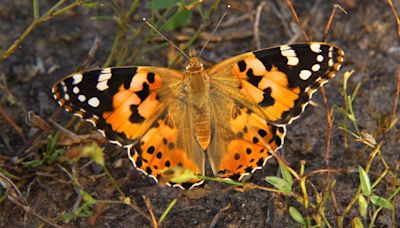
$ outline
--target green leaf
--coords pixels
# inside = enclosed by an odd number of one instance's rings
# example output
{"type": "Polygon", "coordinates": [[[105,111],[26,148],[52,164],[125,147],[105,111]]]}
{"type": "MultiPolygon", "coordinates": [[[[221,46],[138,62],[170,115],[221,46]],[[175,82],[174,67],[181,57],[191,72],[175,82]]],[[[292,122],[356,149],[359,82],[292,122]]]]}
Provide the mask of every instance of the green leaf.
{"type": "Polygon", "coordinates": [[[171,8],[177,6],[177,3],[180,1],[178,0],[153,0],[151,1],[146,3],[145,6],[146,9],[158,10],[162,9],[166,9],[171,8]]]}
{"type": "Polygon", "coordinates": [[[74,213],[70,212],[66,212],[61,215],[62,219],[65,223],[68,223],[74,219],[75,217],[74,213]]]}
{"type": "Polygon", "coordinates": [[[290,215],[296,222],[304,225],[305,223],[304,217],[302,215],[295,207],[291,206],[289,208],[289,213],[290,215]]]}
{"type": "Polygon", "coordinates": [[[167,31],[171,31],[179,27],[187,25],[190,21],[191,15],[192,15],[192,11],[188,10],[178,10],[174,15],[170,17],[166,23],[161,27],[167,31]]]}
{"type": "Polygon", "coordinates": [[[289,183],[285,180],[281,178],[273,176],[267,176],[265,179],[265,180],[279,190],[286,193],[289,192],[291,192],[291,187],[292,187],[290,183],[289,183]]]}
{"type": "Polygon", "coordinates": [[[96,199],[94,199],[91,195],[86,192],[82,190],[80,190],[80,194],[82,198],[86,203],[91,204],[95,204],[97,202],[96,199]]]}
{"type": "Polygon", "coordinates": [[[358,217],[356,217],[352,219],[352,228],[364,228],[364,226],[360,218],[358,217]]]}
{"type": "Polygon", "coordinates": [[[362,217],[365,218],[367,214],[368,207],[368,203],[364,196],[361,194],[360,193],[358,200],[359,208],[359,212],[362,217]]]}
{"type": "Polygon", "coordinates": [[[89,217],[93,215],[93,213],[89,206],[92,204],[84,203],[86,204],[83,204],[79,211],[79,215],[77,216],[82,217],[89,217]]]}
{"type": "Polygon", "coordinates": [[[85,7],[89,9],[95,9],[101,6],[103,6],[103,3],[94,1],[92,2],[93,1],[90,1],[86,2],[82,5],[85,7]]]}
{"type": "Polygon", "coordinates": [[[57,148],[57,144],[60,133],[61,132],[58,132],[54,135],[52,135],[48,137],[48,141],[47,145],[46,150],[43,154],[44,158],[44,160],[47,160],[53,153],[56,149],[57,148]]]}
{"type": "Polygon", "coordinates": [[[280,161],[279,163],[279,167],[281,171],[284,181],[285,179],[291,186],[293,183],[293,179],[291,174],[284,164],[283,165],[280,161]]]}
{"type": "Polygon", "coordinates": [[[393,209],[393,207],[389,200],[386,199],[382,197],[376,195],[372,195],[371,198],[371,202],[376,205],[382,207],[389,209],[393,209]]]}
{"type": "Polygon", "coordinates": [[[32,161],[23,162],[22,164],[24,168],[35,168],[43,164],[43,160],[30,160],[32,161]]]}
{"type": "Polygon", "coordinates": [[[365,196],[369,196],[371,193],[371,187],[370,180],[367,173],[366,172],[360,165],[358,168],[359,172],[361,187],[362,191],[365,196]]]}
{"type": "Polygon", "coordinates": [[[58,160],[58,158],[64,154],[65,150],[62,148],[58,149],[56,149],[50,156],[48,159],[48,162],[51,163],[57,160],[58,160]]]}

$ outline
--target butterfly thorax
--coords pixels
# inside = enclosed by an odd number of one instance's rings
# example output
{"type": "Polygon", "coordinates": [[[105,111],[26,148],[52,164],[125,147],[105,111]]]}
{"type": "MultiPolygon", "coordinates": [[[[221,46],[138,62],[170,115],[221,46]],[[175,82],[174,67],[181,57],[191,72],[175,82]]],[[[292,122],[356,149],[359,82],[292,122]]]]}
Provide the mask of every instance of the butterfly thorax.
{"type": "Polygon", "coordinates": [[[210,142],[211,137],[210,124],[210,116],[209,93],[209,81],[210,77],[204,69],[202,64],[197,57],[191,56],[189,64],[186,68],[185,74],[185,80],[187,84],[188,92],[188,100],[190,104],[192,111],[192,115],[194,119],[194,126],[196,139],[198,143],[199,143],[203,150],[207,149],[210,142]]]}

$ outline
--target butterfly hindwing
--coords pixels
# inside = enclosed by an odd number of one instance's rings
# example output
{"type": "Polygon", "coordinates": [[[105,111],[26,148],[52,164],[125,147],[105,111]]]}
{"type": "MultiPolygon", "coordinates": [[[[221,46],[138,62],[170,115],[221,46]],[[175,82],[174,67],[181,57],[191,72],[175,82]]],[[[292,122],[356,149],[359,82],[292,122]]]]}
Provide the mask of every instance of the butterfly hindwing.
{"type": "MultiPolygon", "coordinates": [[[[185,123],[176,119],[172,112],[173,108],[169,110],[169,114],[165,113],[158,119],[154,123],[137,143],[127,147],[129,157],[136,167],[152,177],[156,180],[160,179],[163,173],[166,169],[178,166],[183,167],[190,170],[194,173],[204,175],[204,169],[205,155],[193,137],[185,137],[189,135],[184,133],[179,125],[185,123]]],[[[194,184],[198,185],[201,181],[198,179],[193,179],[184,187],[189,188],[194,184]]],[[[183,117],[178,119],[185,119],[183,117]]],[[[184,126],[188,128],[190,126],[184,126]]]]}
{"type": "Polygon", "coordinates": [[[240,180],[245,176],[263,167],[270,156],[283,145],[286,132],[284,126],[276,126],[269,124],[266,120],[242,105],[235,104],[233,101],[226,100],[229,112],[227,114],[229,121],[222,121],[223,115],[216,116],[214,135],[213,141],[208,152],[215,175],[225,178],[240,180]]]}

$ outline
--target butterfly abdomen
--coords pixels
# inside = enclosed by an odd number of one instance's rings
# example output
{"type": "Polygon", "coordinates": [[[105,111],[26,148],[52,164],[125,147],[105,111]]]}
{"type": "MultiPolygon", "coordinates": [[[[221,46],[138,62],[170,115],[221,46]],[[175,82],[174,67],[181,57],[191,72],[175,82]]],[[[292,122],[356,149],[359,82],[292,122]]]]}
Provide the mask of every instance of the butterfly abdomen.
{"type": "Polygon", "coordinates": [[[200,109],[196,109],[194,116],[194,120],[196,137],[197,142],[199,143],[203,150],[207,149],[210,143],[211,138],[210,121],[210,107],[208,106],[203,107],[205,108],[200,109]]]}

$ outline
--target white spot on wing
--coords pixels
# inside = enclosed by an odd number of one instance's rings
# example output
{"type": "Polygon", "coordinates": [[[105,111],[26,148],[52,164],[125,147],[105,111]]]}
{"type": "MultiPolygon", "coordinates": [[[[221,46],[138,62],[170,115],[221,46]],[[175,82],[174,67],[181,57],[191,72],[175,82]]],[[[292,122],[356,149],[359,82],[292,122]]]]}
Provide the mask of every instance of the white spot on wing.
{"type": "Polygon", "coordinates": [[[318,64],[314,64],[312,67],[312,71],[316,72],[317,71],[320,69],[320,65],[318,64]]]}
{"type": "Polygon", "coordinates": [[[310,45],[310,49],[314,52],[316,53],[320,53],[321,51],[321,45],[318,43],[314,43],[310,45]]]}
{"type": "Polygon", "coordinates": [[[302,80],[305,80],[310,79],[308,78],[312,75],[311,71],[307,70],[302,70],[299,75],[302,80]]]}
{"type": "Polygon", "coordinates": [[[64,94],[64,98],[65,100],[69,100],[70,98],[69,94],[65,93],[67,94],[64,94]]]}
{"type": "Polygon", "coordinates": [[[329,67],[332,67],[334,64],[333,60],[331,59],[329,59],[328,64],[329,67]]]}
{"type": "Polygon", "coordinates": [[[322,55],[318,55],[317,57],[317,61],[320,62],[321,62],[325,59],[324,58],[322,55]]]}
{"type": "Polygon", "coordinates": [[[286,45],[282,46],[281,45],[280,51],[281,49],[281,54],[286,57],[290,56],[295,57],[296,55],[295,51],[288,46],[286,45]]]}
{"type": "Polygon", "coordinates": [[[79,101],[84,102],[86,99],[87,98],[83,95],[79,95],[78,98],[79,101]]]}
{"type": "Polygon", "coordinates": [[[112,75],[111,73],[111,69],[110,68],[106,68],[102,70],[100,75],[98,79],[99,82],[104,81],[106,81],[110,79],[112,75]]]}
{"type": "Polygon", "coordinates": [[[80,91],[78,87],[76,86],[74,87],[73,88],[73,93],[78,94],[80,91]]]}
{"type": "Polygon", "coordinates": [[[100,101],[97,97],[93,97],[89,99],[88,102],[89,105],[95,108],[99,106],[100,105],[100,101]]]}
{"type": "Polygon", "coordinates": [[[60,83],[60,84],[62,87],[63,92],[66,92],[67,90],[67,88],[64,81],[63,81],[61,82],[60,83]]]}
{"type": "Polygon", "coordinates": [[[84,118],[83,117],[81,113],[74,113],[72,114],[80,118],[84,118]]]}
{"type": "Polygon", "coordinates": [[[80,74],[75,74],[72,76],[73,80],[74,80],[72,84],[75,85],[76,85],[82,81],[83,77],[83,75],[79,73],[80,74]]]}
{"type": "Polygon", "coordinates": [[[282,56],[286,57],[288,60],[287,64],[291,66],[297,66],[299,62],[299,59],[297,57],[295,52],[290,46],[286,45],[282,45],[280,48],[282,56]]]}
{"type": "Polygon", "coordinates": [[[287,57],[288,61],[287,64],[291,66],[297,66],[299,62],[299,59],[296,57],[287,57]]]}
{"type": "Polygon", "coordinates": [[[97,89],[101,91],[107,90],[109,87],[107,83],[108,81],[106,80],[104,81],[99,82],[96,86],[97,89]]]}
{"type": "Polygon", "coordinates": [[[99,132],[104,136],[102,137],[106,137],[105,131],[100,129],[98,129],[98,133],[99,132]]]}
{"type": "MultiPolygon", "coordinates": [[[[109,140],[111,144],[112,143],[122,147],[122,144],[118,141],[113,140],[109,140]]],[[[132,160],[130,161],[133,161],[130,156],[128,157],[132,160]]],[[[136,164],[134,163],[135,168],[136,166],[136,164]]]]}
{"type": "Polygon", "coordinates": [[[86,119],[86,121],[90,123],[94,126],[96,126],[96,122],[94,120],[90,119],[86,119]]]}

